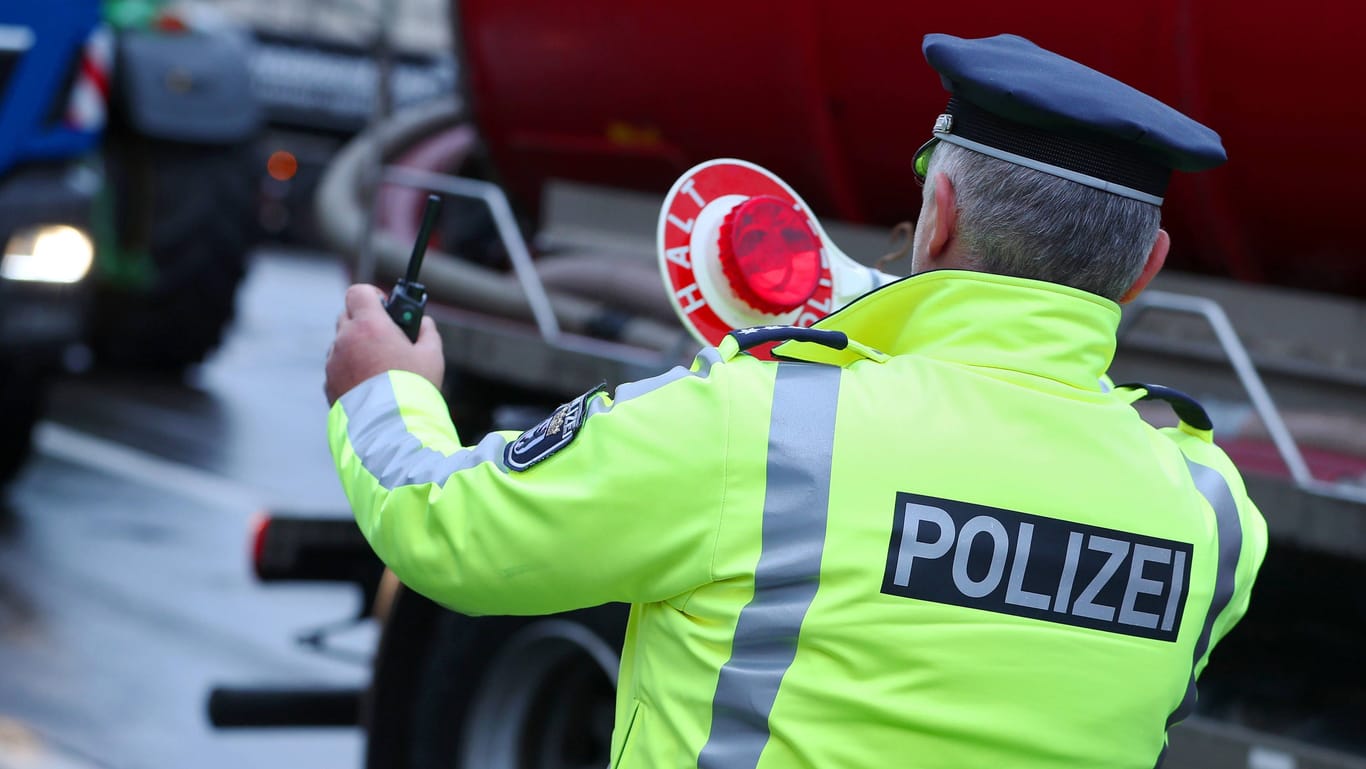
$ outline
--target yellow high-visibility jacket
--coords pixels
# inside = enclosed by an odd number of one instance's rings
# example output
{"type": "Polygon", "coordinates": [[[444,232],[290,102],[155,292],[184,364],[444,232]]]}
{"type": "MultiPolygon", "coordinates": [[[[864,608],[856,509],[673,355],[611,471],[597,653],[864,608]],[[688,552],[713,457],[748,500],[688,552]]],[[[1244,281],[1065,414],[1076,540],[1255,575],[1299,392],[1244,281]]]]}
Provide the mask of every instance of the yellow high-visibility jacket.
{"type": "Polygon", "coordinates": [[[463,447],[438,390],[416,375],[396,370],[370,379],[341,398],[330,413],[330,446],[359,525],[380,557],[406,584],[448,607],[471,614],[545,614],[616,601],[633,603],[620,672],[613,766],[626,768],[1152,767],[1164,749],[1167,727],[1189,712],[1208,653],[1242,616],[1266,546],[1265,524],[1197,404],[1165,388],[1112,389],[1102,380],[1114,352],[1119,306],[1097,296],[1051,284],[979,273],[937,270],[871,292],[808,331],[763,329],[737,333],[684,369],[573,400],[526,434],[496,433],[463,447]],[[1181,427],[1157,430],[1142,422],[1129,404],[1141,396],[1167,399],[1182,418],[1181,427]],[[788,361],[774,363],[739,354],[740,340],[799,336],[777,349],[788,361]]]}

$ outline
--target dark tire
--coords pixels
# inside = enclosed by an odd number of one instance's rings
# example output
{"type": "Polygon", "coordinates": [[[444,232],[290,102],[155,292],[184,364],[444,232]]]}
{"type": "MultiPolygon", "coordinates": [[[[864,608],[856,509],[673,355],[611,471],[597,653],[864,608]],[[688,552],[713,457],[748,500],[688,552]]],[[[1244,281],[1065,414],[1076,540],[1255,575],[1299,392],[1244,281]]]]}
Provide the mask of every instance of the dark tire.
{"type": "Polygon", "coordinates": [[[126,249],[144,247],[150,254],[153,271],[149,284],[138,288],[107,287],[99,294],[92,343],[100,364],[177,371],[202,360],[217,346],[234,316],[236,292],[246,272],[247,256],[256,239],[250,151],[246,146],[210,147],[172,143],[150,143],[135,139],[119,153],[118,181],[120,241],[126,249]]]}
{"type": "Polygon", "coordinates": [[[586,769],[609,764],[616,674],[627,613],[626,606],[610,605],[545,617],[468,617],[448,611],[409,591],[400,591],[382,634],[371,686],[363,716],[368,733],[366,768],[373,769],[586,769]]]}
{"type": "Polygon", "coordinates": [[[0,362],[0,485],[7,484],[23,466],[32,451],[32,435],[34,427],[42,411],[46,378],[42,373],[8,362],[0,362]]]}

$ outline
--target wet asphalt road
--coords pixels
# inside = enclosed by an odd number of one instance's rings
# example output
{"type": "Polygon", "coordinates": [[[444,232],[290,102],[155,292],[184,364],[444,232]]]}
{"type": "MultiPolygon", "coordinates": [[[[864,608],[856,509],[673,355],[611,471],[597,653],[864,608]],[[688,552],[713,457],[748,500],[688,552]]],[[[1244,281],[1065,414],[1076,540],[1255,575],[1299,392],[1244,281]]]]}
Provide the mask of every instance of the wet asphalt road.
{"type": "MultiPolygon", "coordinates": [[[[250,575],[246,545],[252,514],[263,507],[324,516],[345,510],[326,445],[321,366],[346,281],[340,267],[324,256],[267,251],[258,253],[238,300],[238,318],[222,348],[183,382],[102,373],[69,378],[58,386],[37,436],[38,452],[10,489],[0,518],[0,769],[165,769],[229,767],[357,767],[362,743],[356,729],[213,731],[204,704],[213,683],[361,685],[368,673],[362,664],[307,652],[291,640],[298,632],[357,613],[358,593],[345,586],[258,586],[250,575]]],[[[374,628],[362,626],[336,639],[343,650],[362,658],[373,649],[374,628]]]]}

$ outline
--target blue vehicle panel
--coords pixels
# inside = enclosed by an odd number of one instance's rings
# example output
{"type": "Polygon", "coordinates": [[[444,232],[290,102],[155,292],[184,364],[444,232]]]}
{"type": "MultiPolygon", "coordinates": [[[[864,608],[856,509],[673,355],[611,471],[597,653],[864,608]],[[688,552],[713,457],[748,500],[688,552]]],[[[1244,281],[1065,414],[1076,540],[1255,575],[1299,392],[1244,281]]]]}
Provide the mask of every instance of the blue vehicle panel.
{"type": "Polygon", "coordinates": [[[82,129],[68,124],[64,116],[71,75],[78,63],[85,43],[100,24],[100,0],[4,0],[0,5],[0,175],[17,164],[32,161],[73,157],[92,150],[100,140],[100,129],[82,129]]]}

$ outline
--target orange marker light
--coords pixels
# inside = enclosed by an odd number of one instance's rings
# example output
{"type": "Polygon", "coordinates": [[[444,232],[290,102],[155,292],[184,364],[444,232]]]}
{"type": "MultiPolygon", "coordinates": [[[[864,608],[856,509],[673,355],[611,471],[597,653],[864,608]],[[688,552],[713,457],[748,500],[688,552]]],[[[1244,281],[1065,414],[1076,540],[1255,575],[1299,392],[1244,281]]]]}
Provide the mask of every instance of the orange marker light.
{"type": "Polygon", "coordinates": [[[190,27],[182,17],[174,13],[168,12],[162,12],[153,22],[153,26],[158,30],[172,34],[182,34],[189,31],[190,27]]]}
{"type": "Polygon", "coordinates": [[[298,170],[298,162],[295,156],[287,151],[281,150],[273,153],[267,161],[267,170],[270,176],[279,181],[287,181],[293,178],[298,170]]]}

